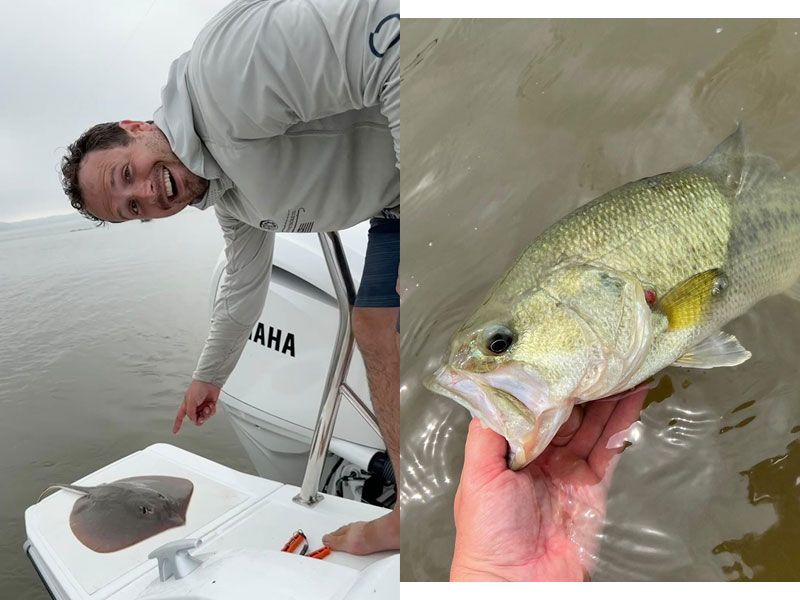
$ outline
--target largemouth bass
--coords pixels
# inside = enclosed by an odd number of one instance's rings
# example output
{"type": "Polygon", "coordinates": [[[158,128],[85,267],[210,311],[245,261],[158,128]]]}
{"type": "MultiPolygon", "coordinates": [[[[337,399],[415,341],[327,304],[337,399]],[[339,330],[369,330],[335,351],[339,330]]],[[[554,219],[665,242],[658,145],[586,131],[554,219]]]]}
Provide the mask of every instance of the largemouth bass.
{"type": "Polygon", "coordinates": [[[697,368],[739,365],[751,356],[735,337],[719,331],[722,326],[763,298],[789,289],[800,277],[800,180],[782,172],[771,158],[749,153],[740,127],[698,165],[628,183],[593,200],[548,228],[515,262],[451,340],[446,364],[424,382],[428,388],[456,401],[509,441],[509,468],[520,469],[539,456],[568,417],[575,404],[606,397],[628,390],[671,364],[697,368]]]}

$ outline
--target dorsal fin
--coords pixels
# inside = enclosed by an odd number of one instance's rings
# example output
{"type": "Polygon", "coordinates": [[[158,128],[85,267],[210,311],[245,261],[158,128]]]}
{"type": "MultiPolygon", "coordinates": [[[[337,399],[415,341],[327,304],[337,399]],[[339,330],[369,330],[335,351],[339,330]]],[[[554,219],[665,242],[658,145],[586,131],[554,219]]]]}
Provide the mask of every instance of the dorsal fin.
{"type": "Polygon", "coordinates": [[[735,131],[722,141],[700,165],[700,166],[713,174],[718,181],[733,194],[738,195],[741,191],[745,180],[746,150],[745,136],[740,122],[735,131]]]}

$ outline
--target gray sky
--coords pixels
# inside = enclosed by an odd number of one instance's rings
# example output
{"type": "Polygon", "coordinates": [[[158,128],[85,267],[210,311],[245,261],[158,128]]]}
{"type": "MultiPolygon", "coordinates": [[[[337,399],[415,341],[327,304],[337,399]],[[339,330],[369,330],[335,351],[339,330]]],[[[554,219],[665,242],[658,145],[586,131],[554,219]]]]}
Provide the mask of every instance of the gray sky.
{"type": "Polygon", "coordinates": [[[0,189],[0,221],[14,221],[72,212],[58,181],[58,164],[66,146],[91,125],[100,122],[127,119],[149,120],[160,103],[160,90],[166,78],[172,60],[190,48],[196,34],[229,0],[29,0],[25,2],[1,3],[10,16],[0,20],[0,189]]]}

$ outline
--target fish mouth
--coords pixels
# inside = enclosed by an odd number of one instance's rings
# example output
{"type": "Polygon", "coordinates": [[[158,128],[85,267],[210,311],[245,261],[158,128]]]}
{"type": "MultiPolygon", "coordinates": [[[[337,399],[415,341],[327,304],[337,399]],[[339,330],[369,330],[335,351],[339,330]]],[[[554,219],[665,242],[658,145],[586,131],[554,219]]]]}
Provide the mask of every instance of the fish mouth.
{"type": "Polygon", "coordinates": [[[449,398],[468,409],[472,416],[480,419],[482,423],[504,437],[509,445],[508,466],[513,470],[522,469],[535,459],[547,446],[570,413],[573,403],[569,401],[557,403],[551,399],[546,381],[536,373],[520,364],[507,364],[488,374],[476,374],[443,366],[425,380],[424,384],[429,390],[449,398]]]}

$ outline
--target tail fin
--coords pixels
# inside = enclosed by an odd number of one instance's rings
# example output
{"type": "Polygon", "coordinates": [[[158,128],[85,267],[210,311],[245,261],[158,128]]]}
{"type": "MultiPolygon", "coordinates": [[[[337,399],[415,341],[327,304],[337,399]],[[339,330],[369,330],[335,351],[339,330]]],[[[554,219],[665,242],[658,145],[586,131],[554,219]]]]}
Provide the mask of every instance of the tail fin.
{"type": "Polygon", "coordinates": [[[42,493],[37,500],[37,504],[49,491],[61,489],[74,492],[83,495],[89,495],[91,488],[87,487],[64,484],[50,484],[42,493]]]}

